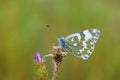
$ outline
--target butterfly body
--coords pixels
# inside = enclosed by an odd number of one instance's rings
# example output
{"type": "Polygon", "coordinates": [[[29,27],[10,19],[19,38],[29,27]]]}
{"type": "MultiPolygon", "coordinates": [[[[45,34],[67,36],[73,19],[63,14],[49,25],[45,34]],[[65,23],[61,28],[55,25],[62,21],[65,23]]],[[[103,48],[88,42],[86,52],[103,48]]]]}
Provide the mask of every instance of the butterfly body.
{"type": "Polygon", "coordinates": [[[62,48],[66,48],[66,46],[67,46],[65,42],[65,38],[60,36],[58,38],[58,42],[62,48]]]}
{"type": "Polygon", "coordinates": [[[73,54],[74,55],[79,58],[84,59],[82,60],[87,60],[90,56],[94,50],[95,45],[97,41],[99,38],[100,34],[100,30],[98,29],[92,28],[94,29],[89,29],[76,33],[72,33],[74,34],[68,35],[68,36],[64,38],[65,37],[58,37],[58,41],[59,45],[69,53],[73,54]]]}

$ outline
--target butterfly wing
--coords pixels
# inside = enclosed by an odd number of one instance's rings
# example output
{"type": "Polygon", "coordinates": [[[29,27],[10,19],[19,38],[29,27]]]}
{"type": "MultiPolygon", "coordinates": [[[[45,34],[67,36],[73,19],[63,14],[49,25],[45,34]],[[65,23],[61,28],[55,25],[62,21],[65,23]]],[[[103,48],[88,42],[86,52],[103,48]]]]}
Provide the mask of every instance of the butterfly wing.
{"type": "Polygon", "coordinates": [[[70,35],[65,38],[65,42],[67,46],[65,49],[70,53],[78,57],[79,58],[84,59],[82,60],[87,60],[90,56],[94,50],[95,45],[97,41],[99,38],[100,34],[100,30],[98,29],[87,29],[89,30],[85,30],[81,32],[75,33],[70,35]]]}

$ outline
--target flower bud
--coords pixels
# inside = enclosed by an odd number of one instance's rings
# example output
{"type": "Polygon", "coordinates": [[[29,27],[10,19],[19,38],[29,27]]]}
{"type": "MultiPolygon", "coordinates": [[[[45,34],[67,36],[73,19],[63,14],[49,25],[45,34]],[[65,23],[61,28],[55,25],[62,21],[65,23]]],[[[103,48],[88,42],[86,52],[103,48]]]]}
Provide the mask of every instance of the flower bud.
{"type": "Polygon", "coordinates": [[[35,63],[38,64],[43,63],[43,59],[42,55],[38,52],[36,54],[35,52],[34,59],[35,63]]]}

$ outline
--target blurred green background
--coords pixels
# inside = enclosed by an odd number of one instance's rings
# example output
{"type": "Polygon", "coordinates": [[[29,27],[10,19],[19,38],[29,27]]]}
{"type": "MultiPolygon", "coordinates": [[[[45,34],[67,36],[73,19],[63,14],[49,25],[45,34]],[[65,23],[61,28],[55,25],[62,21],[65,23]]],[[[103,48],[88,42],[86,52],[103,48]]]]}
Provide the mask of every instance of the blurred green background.
{"type": "MultiPolygon", "coordinates": [[[[45,27],[45,24],[50,24],[55,31],[59,33],[64,37],[72,33],[81,31],[85,29],[92,28],[98,28],[101,30],[101,34],[100,38],[97,43],[96,46],[95,50],[89,60],[85,61],[81,60],[77,58],[72,55],[67,55],[69,56],[65,57],[61,66],[58,76],[56,80],[120,80],[120,34],[120,1],[118,0],[0,0],[0,80],[33,80],[35,68],[33,58],[34,53],[38,51],[43,55],[44,55],[48,54],[51,49],[52,45],[57,41],[57,34],[51,31],[45,27]]],[[[48,59],[48,63],[46,65],[49,72],[49,76],[51,77],[52,71],[52,64],[50,64],[50,59],[48,59]]]]}

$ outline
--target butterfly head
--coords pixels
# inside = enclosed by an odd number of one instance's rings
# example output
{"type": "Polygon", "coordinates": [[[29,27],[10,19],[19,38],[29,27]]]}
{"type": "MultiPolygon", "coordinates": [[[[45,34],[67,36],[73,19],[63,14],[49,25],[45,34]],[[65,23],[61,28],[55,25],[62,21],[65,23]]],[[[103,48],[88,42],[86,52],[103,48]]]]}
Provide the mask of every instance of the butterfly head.
{"type": "Polygon", "coordinates": [[[62,48],[66,48],[65,39],[64,37],[59,36],[58,38],[58,42],[59,44],[62,48]]]}

